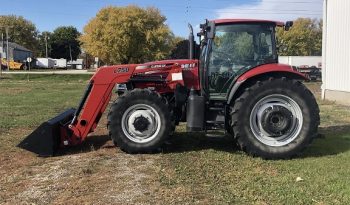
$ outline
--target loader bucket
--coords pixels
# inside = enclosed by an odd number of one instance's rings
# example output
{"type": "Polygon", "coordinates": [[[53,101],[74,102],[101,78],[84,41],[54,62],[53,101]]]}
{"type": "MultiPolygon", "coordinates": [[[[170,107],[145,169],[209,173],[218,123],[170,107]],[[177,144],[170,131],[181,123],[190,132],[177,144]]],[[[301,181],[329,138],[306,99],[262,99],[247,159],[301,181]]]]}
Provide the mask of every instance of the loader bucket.
{"type": "Polygon", "coordinates": [[[71,108],[63,112],[57,116],[43,123],[35,130],[29,135],[21,142],[16,146],[21,148],[32,152],[44,157],[53,156],[58,149],[60,145],[61,141],[61,127],[65,125],[71,121],[75,113],[75,109],[71,108]]]}

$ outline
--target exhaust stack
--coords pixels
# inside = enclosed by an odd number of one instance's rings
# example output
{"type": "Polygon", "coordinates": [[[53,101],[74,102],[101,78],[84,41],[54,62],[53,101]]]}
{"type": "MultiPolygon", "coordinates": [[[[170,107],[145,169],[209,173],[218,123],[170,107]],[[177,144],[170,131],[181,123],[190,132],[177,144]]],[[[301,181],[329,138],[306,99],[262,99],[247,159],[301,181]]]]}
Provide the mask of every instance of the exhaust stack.
{"type": "Polygon", "coordinates": [[[188,42],[189,40],[188,53],[188,58],[190,59],[194,59],[194,41],[193,28],[191,24],[188,24],[188,25],[190,32],[188,42]]]}

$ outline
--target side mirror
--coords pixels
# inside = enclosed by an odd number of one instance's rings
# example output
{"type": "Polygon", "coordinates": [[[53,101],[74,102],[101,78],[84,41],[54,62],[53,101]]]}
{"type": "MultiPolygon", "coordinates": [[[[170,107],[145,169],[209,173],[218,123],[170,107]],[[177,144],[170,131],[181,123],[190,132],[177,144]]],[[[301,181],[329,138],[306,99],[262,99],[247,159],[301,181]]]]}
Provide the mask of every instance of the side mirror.
{"type": "Polygon", "coordinates": [[[288,21],[286,22],[284,27],[285,31],[289,31],[289,30],[293,25],[293,21],[288,21]]]}
{"type": "Polygon", "coordinates": [[[205,35],[205,38],[212,39],[214,38],[215,32],[215,23],[212,21],[208,21],[206,18],[206,22],[204,24],[200,24],[200,29],[201,29],[200,33],[197,34],[197,36],[205,35]]]}
{"type": "Polygon", "coordinates": [[[207,28],[206,27],[207,36],[209,39],[213,39],[215,35],[215,23],[212,21],[208,21],[207,28]]]}

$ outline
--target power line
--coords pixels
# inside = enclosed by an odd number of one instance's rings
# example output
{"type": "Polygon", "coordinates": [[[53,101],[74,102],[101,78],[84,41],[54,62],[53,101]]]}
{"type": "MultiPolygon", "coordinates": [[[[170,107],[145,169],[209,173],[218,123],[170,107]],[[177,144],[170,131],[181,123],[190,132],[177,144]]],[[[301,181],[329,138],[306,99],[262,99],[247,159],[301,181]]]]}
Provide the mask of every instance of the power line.
{"type": "MultiPolygon", "coordinates": [[[[322,15],[322,13],[320,12],[318,13],[313,11],[307,12],[306,11],[308,10],[305,10],[305,12],[293,12],[293,10],[290,10],[286,12],[275,12],[272,10],[252,10],[252,12],[239,12],[224,11],[220,11],[216,10],[215,13],[219,13],[234,14],[288,14],[305,15],[322,15]],[[253,12],[254,11],[266,11],[264,12],[253,12]],[[270,11],[272,12],[267,12],[270,11]]],[[[181,11],[178,9],[170,9],[172,10],[166,9],[161,10],[164,11],[169,11],[176,12],[181,11]]],[[[244,11],[250,11],[248,10],[242,9],[238,9],[244,11]]],[[[186,11],[185,13],[187,13],[186,11]]]]}
{"type": "Polygon", "coordinates": [[[218,11],[215,13],[217,13],[221,14],[219,13],[235,14],[293,14],[310,15],[320,15],[323,13],[312,13],[304,12],[300,13],[290,12],[291,13],[285,12],[257,12],[259,13],[255,12],[254,13],[252,12],[234,12],[226,11],[228,12],[224,11],[218,11]]]}
{"type": "MultiPolygon", "coordinates": [[[[278,0],[249,0],[248,4],[249,3],[262,3],[260,2],[269,3],[290,3],[307,4],[318,3],[322,3],[323,0],[309,0],[311,1],[305,0],[295,0],[297,1],[290,0],[286,1],[278,0]]],[[[78,2],[80,3],[75,2],[71,2],[75,5],[82,5],[91,6],[91,4],[87,3],[83,2],[85,3],[78,2]]],[[[235,3],[233,0],[213,0],[216,2],[221,1],[235,3]]],[[[123,5],[126,3],[122,1],[117,1],[114,3],[120,3],[118,4],[123,5]]],[[[96,0],[94,1],[101,2],[101,0],[100,0],[96,0]]],[[[159,5],[158,1],[157,4],[159,5]]],[[[164,3],[163,1],[162,3],[164,3]]],[[[203,3],[203,0],[202,1],[203,3]]],[[[241,5],[241,2],[240,3],[241,5]]]]}
{"type": "MultiPolygon", "coordinates": [[[[277,11],[281,11],[285,12],[283,11],[292,12],[322,12],[322,10],[315,10],[299,9],[290,9],[282,10],[284,9],[280,9],[277,11]]],[[[272,11],[272,9],[257,9],[243,8],[239,8],[239,10],[256,11],[272,11]]],[[[192,7],[195,8],[208,10],[212,10],[212,8],[206,7],[192,7]]],[[[225,10],[225,8],[221,9],[216,9],[219,10],[225,10]]]]}
{"type": "MultiPolygon", "coordinates": [[[[171,8],[171,10],[167,10],[167,11],[171,11],[176,10],[185,9],[186,13],[185,11],[186,14],[189,13],[190,9],[195,10],[199,9],[200,10],[211,10],[209,11],[216,10],[225,10],[225,8],[217,8],[207,7],[203,7],[191,6],[187,5],[185,6],[164,6],[161,8],[171,8]]],[[[284,9],[280,9],[277,11],[284,12],[318,12],[322,13],[322,10],[316,10],[298,9],[288,9],[282,10],[284,9]]],[[[255,9],[243,8],[239,8],[239,10],[254,11],[274,11],[271,9],[255,9]]],[[[163,9],[161,10],[166,10],[164,9],[163,9]]]]}
{"type": "MultiPolygon", "coordinates": [[[[264,0],[258,1],[259,0],[255,0],[253,1],[249,1],[249,5],[251,3],[263,3],[261,2],[268,3],[278,3],[282,4],[280,3],[286,4],[284,3],[293,4],[311,4],[318,3],[322,4],[322,1],[282,1],[270,0],[272,1],[268,0],[264,0]]],[[[232,2],[232,0],[215,0],[217,1],[226,2],[224,1],[229,2],[227,1],[231,2],[232,2]]]]}

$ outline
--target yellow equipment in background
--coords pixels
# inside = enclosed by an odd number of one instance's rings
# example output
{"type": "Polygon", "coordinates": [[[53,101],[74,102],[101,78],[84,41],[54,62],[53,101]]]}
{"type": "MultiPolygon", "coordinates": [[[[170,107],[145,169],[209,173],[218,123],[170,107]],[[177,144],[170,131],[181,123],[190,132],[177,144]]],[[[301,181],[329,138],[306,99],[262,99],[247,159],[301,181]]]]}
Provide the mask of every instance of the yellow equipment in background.
{"type": "MultiPolygon", "coordinates": [[[[9,69],[13,70],[17,70],[24,69],[24,64],[22,63],[16,62],[12,60],[10,60],[9,63],[9,69]]],[[[6,59],[2,58],[1,61],[2,66],[3,66],[7,67],[7,63],[6,59]]]]}

